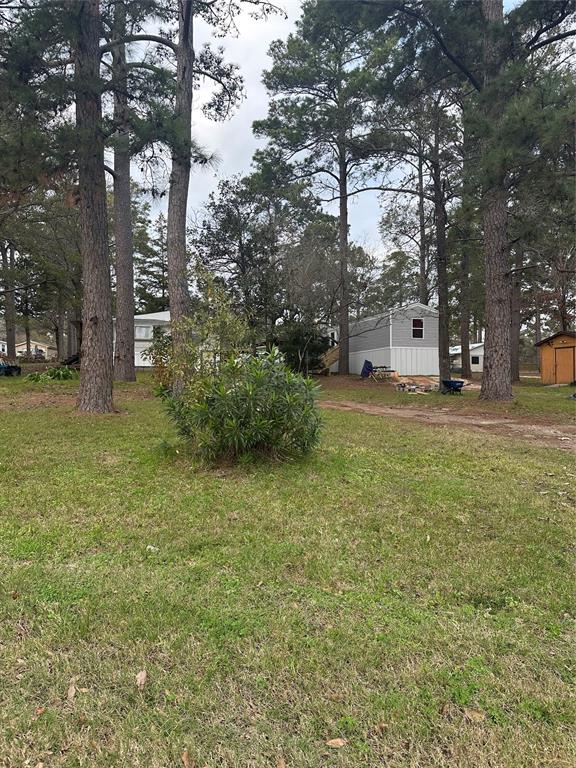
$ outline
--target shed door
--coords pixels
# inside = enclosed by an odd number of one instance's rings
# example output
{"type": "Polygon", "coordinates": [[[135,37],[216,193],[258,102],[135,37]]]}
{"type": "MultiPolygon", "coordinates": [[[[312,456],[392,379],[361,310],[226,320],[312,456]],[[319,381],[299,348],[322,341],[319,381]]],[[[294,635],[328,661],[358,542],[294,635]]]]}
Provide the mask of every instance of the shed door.
{"type": "Polygon", "coordinates": [[[569,384],[576,379],[574,359],[575,348],[571,347],[560,348],[555,348],[555,362],[556,384],[569,384]]]}

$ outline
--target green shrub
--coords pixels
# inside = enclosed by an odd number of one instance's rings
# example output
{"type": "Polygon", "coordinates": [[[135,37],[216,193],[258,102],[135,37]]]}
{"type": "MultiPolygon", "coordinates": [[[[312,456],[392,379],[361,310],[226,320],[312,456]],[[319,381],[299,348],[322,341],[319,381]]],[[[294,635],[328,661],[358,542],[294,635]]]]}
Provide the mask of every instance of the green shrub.
{"type": "Polygon", "coordinates": [[[276,349],[261,357],[243,356],[230,359],[221,365],[219,371],[195,379],[194,384],[178,396],[164,393],[169,413],[182,437],[207,460],[228,459],[233,460],[245,455],[266,455],[283,458],[304,455],[318,444],[321,421],[316,402],[317,388],[312,381],[292,372],[284,363],[280,352],[276,349]]]}
{"type": "Polygon", "coordinates": [[[78,375],[76,371],[67,366],[63,366],[57,368],[53,367],[46,370],[28,374],[26,378],[29,381],[39,383],[47,383],[53,381],[59,381],[75,379],[78,375]]]}

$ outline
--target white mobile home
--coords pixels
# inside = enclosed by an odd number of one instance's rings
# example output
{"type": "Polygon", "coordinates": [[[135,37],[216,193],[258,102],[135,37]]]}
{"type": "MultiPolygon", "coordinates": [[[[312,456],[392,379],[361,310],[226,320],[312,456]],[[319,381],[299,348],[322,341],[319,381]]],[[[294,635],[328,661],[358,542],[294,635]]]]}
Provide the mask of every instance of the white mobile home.
{"type": "MultiPolygon", "coordinates": [[[[484,346],[484,342],[476,343],[470,344],[470,352],[471,368],[472,372],[483,372],[484,346]]],[[[452,369],[462,369],[462,353],[461,346],[455,346],[450,348],[450,358],[452,369]]]]}
{"type": "MultiPolygon", "coordinates": [[[[349,359],[350,373],[360,374],[365,360],[371,361],[374,366],[388,366],[402,375],[438,375],[439,370],[438,355],[438,311],[422,303],[414,303],[398,307],[378,315],[350,322],[349,341],[349,359]]],[[[337,342],[337,331],[331,329],[331,335],[337,342]]],[[[337,364],[330,369],[335,372],[338,368],[337,364]]]]}
{"type": "Polygon", "coordinates": [[[142,354],[149,348],[152,341],[155,327],[169,327],[170,315],[169,311],[163,311],[161,312],[135,315],[134,320],[135,362],[135,366],[141,368],[150,368],[153,364],[142,354]]]}

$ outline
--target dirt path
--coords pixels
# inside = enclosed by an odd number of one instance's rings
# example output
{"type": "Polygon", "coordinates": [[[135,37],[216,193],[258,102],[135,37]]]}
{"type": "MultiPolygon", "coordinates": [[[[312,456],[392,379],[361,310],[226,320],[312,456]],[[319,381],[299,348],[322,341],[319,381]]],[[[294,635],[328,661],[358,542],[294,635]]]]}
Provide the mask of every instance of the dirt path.
{"type": "Polygon", "coordinates": [[[320,405],[324,408],[411,420],[433,426],[450,426],[518,438],[529,441],[535,445],[560,448],[576,453],[576,425],[568,424],[537,424],[529,419],[502,417],[493,415],[450,413],[429,408],[424,409],[381,406],[353,401],[321,400],[320,405]]]}

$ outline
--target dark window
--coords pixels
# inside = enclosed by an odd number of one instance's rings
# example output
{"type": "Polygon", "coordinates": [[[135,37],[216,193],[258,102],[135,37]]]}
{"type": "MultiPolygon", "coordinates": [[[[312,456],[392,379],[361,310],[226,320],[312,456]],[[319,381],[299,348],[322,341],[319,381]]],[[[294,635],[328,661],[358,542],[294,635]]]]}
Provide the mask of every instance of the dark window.
{"type": "Polygon", "coordinates": [[[415,338],[422,339],[424,336],[424,323],[423,319],[416,319],[416,318],[412,320],[412,337],[415,338]]]}
{"type": "Polygon", "coordinates": [[[478,356],[471,356],[471,364],[476,365],[478,365],[480,362],[480,357],[478,356]]]}

